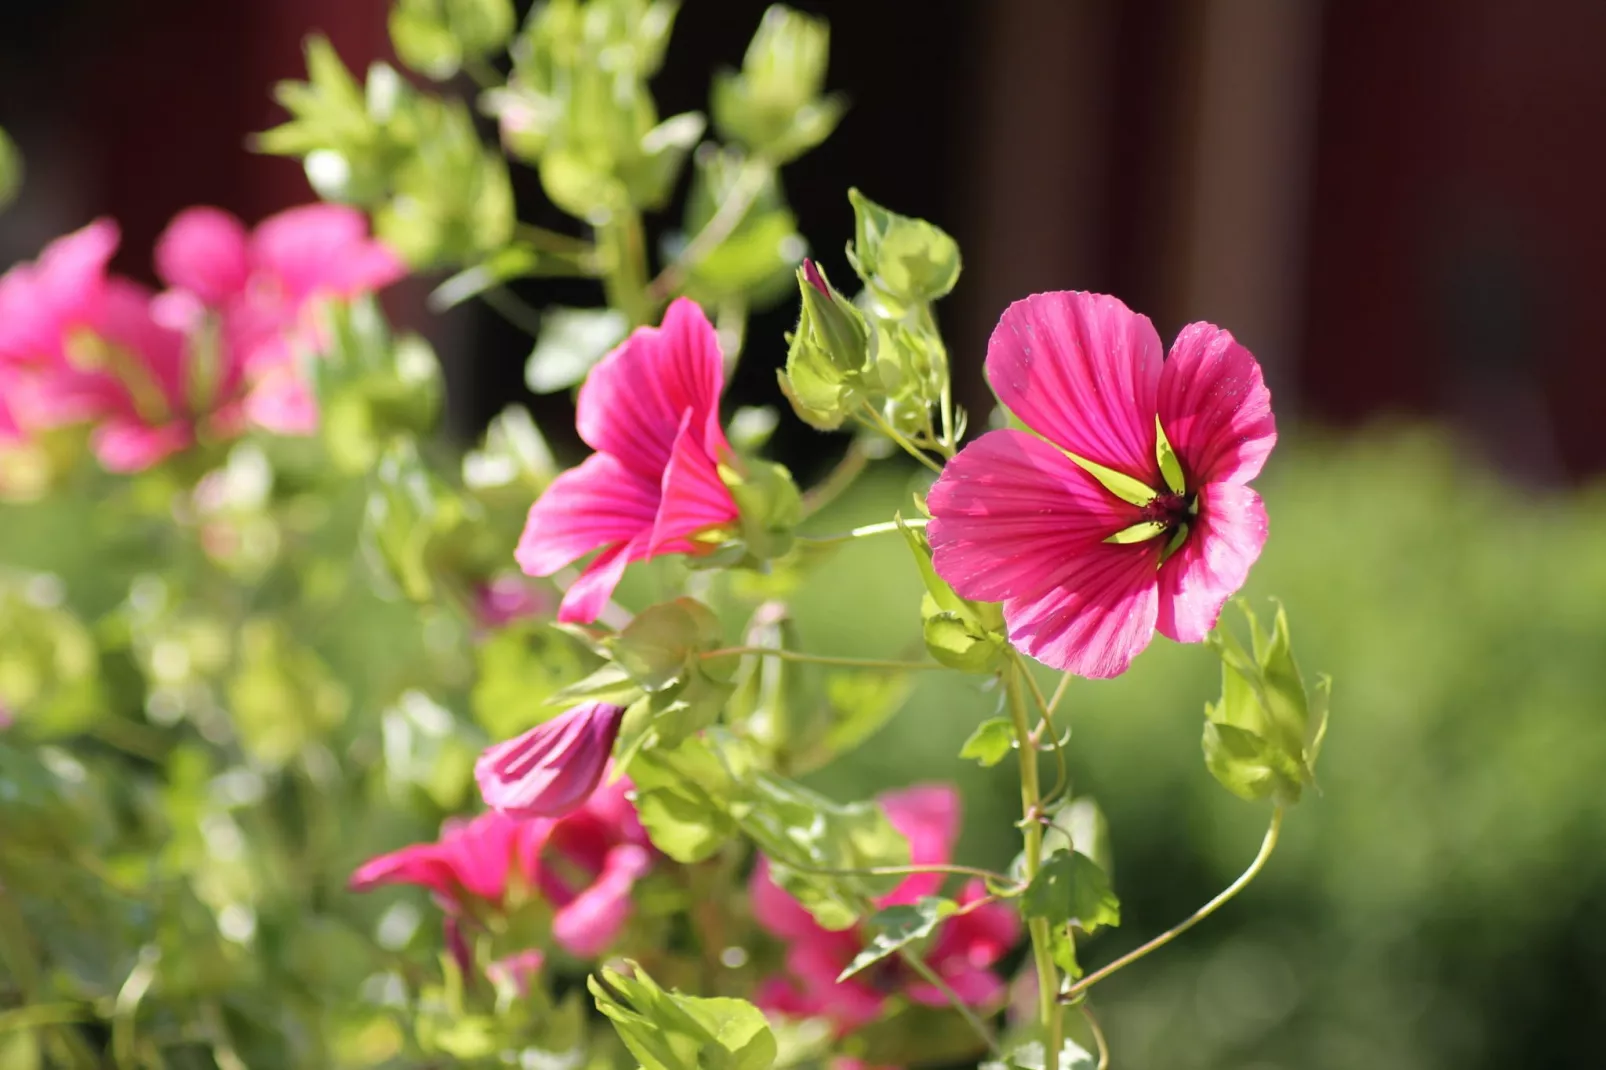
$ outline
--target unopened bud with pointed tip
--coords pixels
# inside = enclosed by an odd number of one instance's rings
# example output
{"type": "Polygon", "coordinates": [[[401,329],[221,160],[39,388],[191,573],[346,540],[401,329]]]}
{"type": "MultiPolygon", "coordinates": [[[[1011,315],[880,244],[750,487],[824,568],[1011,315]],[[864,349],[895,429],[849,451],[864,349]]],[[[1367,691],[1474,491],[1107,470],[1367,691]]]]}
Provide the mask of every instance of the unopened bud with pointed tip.
{"type": "Polygon", "coordinates": [[[507,741],[488,748],[476,763],[475,776],[486,804],[492,809],[520,817],[557,817],[581,807],[598,786],[607,767],[624,713],[624,707],[602,702],[590,702],[575,707],[556,718],[507,741]]]}

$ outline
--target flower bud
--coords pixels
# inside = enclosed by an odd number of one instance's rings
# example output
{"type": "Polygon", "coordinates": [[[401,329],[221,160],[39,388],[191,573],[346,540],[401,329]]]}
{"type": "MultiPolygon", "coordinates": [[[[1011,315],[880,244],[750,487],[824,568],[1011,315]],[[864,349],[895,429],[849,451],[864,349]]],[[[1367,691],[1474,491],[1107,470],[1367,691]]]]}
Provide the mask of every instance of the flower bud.
{"type": "Polygon", "coordinates": [[[488,747],[475,765],[475,776],[485,801],[492,809],[521,817],[557,817],[583,805],[596,789],[608,764],[625,708],[603,702],[590,702],[575,707],[556,718],[510,740],[488,747]]]}
{"type": "Polygon", "coordinates": [[[893,213],[851,188],[848,195],[856,213],[855,240],[847,252],[856,272],[878,296],[895,305],[928,303],[949,294],[958,280],[961,260],[957,243],[946,232],[926,221],[893,213]]]}
{"type": "Polygon", "coordinates": [[[805,260],[797,275],[802,296],[802,315],[792,338],[785,370],[780,376],[781,387],[801,419],[818,429],[829,430],[839,426],[861,399],[862,373],[869,356],[869,330],[862,313],[830,285],[823,272],[810,260],[805,260]]]}

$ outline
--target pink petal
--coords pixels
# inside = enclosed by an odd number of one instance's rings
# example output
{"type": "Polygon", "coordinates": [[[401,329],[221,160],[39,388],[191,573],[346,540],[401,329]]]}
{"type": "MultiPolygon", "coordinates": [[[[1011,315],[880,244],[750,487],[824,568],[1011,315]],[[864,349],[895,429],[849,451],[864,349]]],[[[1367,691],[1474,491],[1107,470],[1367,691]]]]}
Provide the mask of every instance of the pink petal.
{"type": "MultiPolygon", "coordinates": [[[[950,972],[944,972],[943,979],[966,1006],[981,1007],[1002,1001],[1005,990],[1004,982],[990,970],[966,966],[961,966],[950,972]]],[[[915,983],[908,987],[907,994],[913,1001],[929,1006],[940,1007],[949,1005],[947,995],[935,986],[925,983],[915,983]]]]}
{"type": "Polygon", "coordinates": [[[714,329],[698,305],[683,297],[670,304],[660,328],[640,327],[594,367],[578,394],[576,422],[580,437],[595,449],[613,455],[638,474],[657,483],[665,470],[688,410],[693,433],[701,435],[704,452],[715,457],[726,444],[718,426],[717,405],[723,385],[723,363],[714,329]]]}
{"type": "Polygon", "coordinates": [[[601,615],[622,578],[627,565],[643,556],[645,537],[604,550],[588,563],[561,598],[557,619],[559,623],[591,623],[601,615]]]}
{"type": "Polygon", "coordinates": [[[349,881],[348,886],[354,892],[364,892],[388,884],[413,884],[430,888],[445,899],[454,900],[461,889],[453,868],[442,856],[438,844],[415,844],[370,860],[355,871],[349,881]]]}
{"type": "Polygon", "coordinates": [[[192,293],[208,306],[219,307],[245,288],[250,270],[246,227],[237,217],[220,209],[209,207],[196,207],[184,210],[174,217],[157,241],[154,254],[157,272],[168,286],[192,293]]]}
{"type": "MultiPolygon", "coordinates": [[[[928,961],[943,973],[957,962],[973,967],[986,967],[996,962],[1018,943],[1021,935],[1020,914],[1006,905],[995,903],[973,909],[943,923],[928,954],[928,961]]],[[[978,879],[967,883],[958,899],[960,905],[968,905],[986,897],[985,883],[978,879]]]]}
{"type": "Polygon", "coordinates": [[[273,216],[259,224],[251,238],[252,259],[257,270],[277,282],[297,304],[317,294],[347,297],[386,285],[405,272],[402,263],[385,248],[367,237],[367,218],[358,210],[340,205],[316,204],[293,208],[273,216]]]}
{"type": "Polygon", "coordinates": [[[839,983],[836,979],[858,951],[857,937],[849,933],[833,934],[835,939],[799,942],[790,946],[785,957],[786,970],[803,992],[817,1003],[819,1013],[832,1020],[839,1030],[850,1031],[879,1018],[887,997],[860,976],[839,983]]]}
{"type": "Polygon", "coordinates": [[[495,982],[511,984],[520,994],[527,995],[534,980],[539,974],[544,964],[545,957],[539,949],[528,949],[518,953],[493,962],[487,968],[487,976],[495,982]]]}
{"type": "Polygon", "coordinates": [[[1216,623],[1225,601],[1242,587],[1268,536],[1268,521],[1263,503],[1256,491],[1235,484],[1217,483],[1200,488],[1197,522],[1182,545],[1160,568],[1157,627],[1163,634],[1179,642],[1201,642],[1216,623]]]}
{"type": "Polygon", "coordinates": [[[439,849],[441,856],[450,867],[455,882],[465,891],[489,903],[500,905],[506,894],[508,874],[514,860],[514,851],[525,826],[534,823],[521,821],[509,815],[493,811],[479,815],[468,821],[451,821],[443,826],[439,849]]]}
{"type": "Polygon", "coordinates": [[[107,471],[124,473],[142,471],[190,445],[193,440],[190,424],[183,422],[173,422],[155,428],[132,420],[107,420],[96,429],[93,436],[93,450],[107,471]]]}
{"type": "Polygon", "coordinates": [[[316,397],[298,368],[289,364],[267,370],[260,375],[243,400],[243,413],[248,422],[278,435],[301,436],[316,434],[319,421],[319,410],[316,397]]]}
{"type": "Polygon", "coordinates": [[[486,803],[494,809],[520,817],[558,816],[582,806],[595,790],[610,759],[625,708],[597,701],[579,705],[515,738],[488,748],[475,764],[475,776],[486,803]]]}
{"type": "Polygon", "coordinates": [[[646,849],[635,845],[622,845],[611,851],[598,879],[553,916],[552,930],[554,939],[569,952],[580,957],[594,957],[600,954],[616,937],[630,915],[632,906],[630,895],[635,882],[650,867],[650,856],[646,849]]]}
{"type": "Polygon", "coordinates": [[[812,941],[826,938],[826,932],[806,909],[772,880],[768,860],[760,857],[749,880],[749,900],[754,919],[765,931],[783,941],[812,941]]]}
{"type": "MultiPolygon", "coordinates": [[[[929,783],[882,795],[879,800],[890,822],[908,840],[912,865],[938,865],[950,862],[960,826],[960,801],[957,791],[950,785],[929,783]]],[[[941,873],[910,875],[892,892],[877,902],[879,906],[913,903],[923,896],[933,895],[944,881],[941,873]]]]}
{"type": "Polygon", "coordinates": [[[662,477],[661,498],[648,549],[649,557],[665,552],[671,544],[680,545],[689,536],[734,521],[739,513],[730,492],[719,475],[716,461],[704,449],[701,435],[690,426],[693,414],[689,409],[683,419],[662,477]]]}
{"type": "Polygon", "coordinates": [[[1229,332],[1203,322],[1187,325],[1176,338],[1161,376],[1157,408],[1166,436],[1182,462],[1190,488],[1209,483],[1245,484],[1258,474],[1277,439],[1270,397],[1257,361],[1229,332]]]}
{"type": "Polygon", "coordinates": [[[1084,548],[1052,574],[1049,585],[1038,594],[1005,600],[1003,610],[1011,642],[1027,654],[1056,669],[1092,679],[1119,676],[1151,640],[1156,622],[1158,595],[1156,571],[1162,540],[1154,539],[1141,543],[1124,545],[1098,544],[1084,548]]]}
{"type": "Polygon", "coordinates": [[[88,323],[97,312],[103,292],[107,265],[119,242],[119,230],[110,219],[101,219],[48,244],[34,263],[16,265],[0,277],[0,361],[33,362],[61,359],[65,330],[88,323]]]}
{"type": "Polygon", "coordinates": [[[599,453],[559,476],[532,505],[514,557],[524,573],[536,576],[547,576],[588,553],[651,533],[661,498],[658,472],[651,479],[642,477],[611,456],[599,453]]]}
{"type": "Polygon", "coordinates": [[[105,342],[121,349],[137,366],[131,373],[142,375],[172,414],[188,408],[189,369],[188,341],[182,333],[162,324],[155,316],[155,295],[142,286],[120,278],[112,278],[105,281],[99,304],[88,324],[105,342]]]}
{"type": "Polygon", "coordinates": [[[1158,487],[1159,475],[1155,449],[1156,392],[1161,374],[1161,343],[1150,321],[1111,296],[1068,291],[1032,295],[1009,306],[989,341],[986,374],[1001,402],[1025,425],[1066,450],[1158,487]]]}
{"type": "Polygon", "coordinates": [[[1111,494],[1055,447],[1022,431],[992,431],[966,447],[946,468],[929,493],[928,507],[934,516],[927,529],[937,572],[964,598],[993,601],[1033,596],[1051,586],[1065,562],[1102,544],[1104,538],[1141,521],[1141,511],[1111,494]]]}

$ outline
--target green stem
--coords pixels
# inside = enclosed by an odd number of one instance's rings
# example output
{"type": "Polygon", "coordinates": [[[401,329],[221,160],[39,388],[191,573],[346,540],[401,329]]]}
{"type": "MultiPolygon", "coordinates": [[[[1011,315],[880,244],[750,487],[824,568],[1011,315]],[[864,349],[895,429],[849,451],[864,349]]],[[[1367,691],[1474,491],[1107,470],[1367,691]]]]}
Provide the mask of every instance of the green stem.
{"type": "Polygon", "coordinates": [[[716,649],[702,654],[702,660],[749,655],[768,656],[796,662],[859,668],[907,671],[938,670],[946,667],[934,661],[918,662],[878,659],[867,659],[806,654],[801,652],[784,649],[758,646],[742,646],[716,649]]]}
{"type": "MultiPolygon", "coordinates": [[[[1038,753],[1033,743],[1021,680],[1026,669],[1017,662],[1011,665],[1006,678],[1007,699],[1017,738],[1021,775],[1022,808],[1025,845],[1025,878],[1028,883],[1037,876],[1042,860],[1043,832],[1040,817],[1041,796],[1038,769],[1038,753]]],[[[1052,956],[1050,927],[1046,918],[1029,918],[1029,927],[1038,982],[1038,1007],[1045,1045],[1045,1070],[1058,1070],[1063,1040],[1061,1013],[1057,997],[1059,982],[1058,972],[1052,956]]]]}
{"type": "Polygon", "coordinates": [[[1034,746],[1040,745],[1040,738],[1044,733],[1050,739],[1057,769],[1055,786],[1043,800],[1044,804],[1057,800],[1068,787],[1069,781],[1067,757],[1060,736],[1053,723],[1053,712],[1063,694],[1069,674],[1063,676],[1052,700],[1046,699],[1026,664],[1016,655],[1013,660],[1029,685],[1042,718],[1037,728],[1033,731],[1032,740],[1034,746]]]}
{"type": "Polygon", "coordinates": [[[984,1020],[915,952],[907,947],[899,948],[899,957],[929,984],[938,990],[960,1014],[984,1042],[994,1056],[1002,1055],[996,1036],[984,1020]]]}
{"type": "Polygon", "coordinates": [[[1284,806],[1278,803],[1258,853],[1247,869],[1226,889],[1184,921],[1102,968],[1086,976],[1071,986],[1062,997],[1065,1001],[1071,1001],[1100,981],[1168,943],[1212,914],[1236,895],[1262,870],[1276,847],[1285,813],[1284,806]]]}
{"type": "MultiPolygon", "coordinates": [[[[822,536],[798,536],[799,541],[814,545],[827,545],[851,541],[856,539],[899,531],[901,524],[897,521],[887,521],[858,527],[841,534],[822,536]]],[[[924,528],[928,522],[923,517],[902,521],[902,526],[914,529],[924,528]]]]}
{"type": "MultiPolygon", "coordinates": [[[[955,864],[918,864],[902,866],[883,866],[852,869],[841,869],[818,867],[787,860],[782,863],[788,868],[811,874],[834,876],[904,876],[928,874],[957,875],[981,878],[991,886],[1002,886],[1010,888],[1012,895],[1024,890],[1024,886],[1003,874],[982,868],[955,864]]],[[[955,916],[968,913],[983,901],[978,900],[961,909],[955,916]]]]}
{"type": "Polygon", "coordinates": [[[1095,1070],[1107,1070],[1110,1063],[1110,1053],[1106,1037],[1096,1017],[1085,1000],[1080,1007],[1081,1012],[1095,1043],[1098,1061],[1095,1070]]]}
{"type": "Polygon", "coordinates": [[[56,1003],[25,1006],[0,1013],[0,1034],[15,1031],[32,1029],[48,1025],[64,1025],[93,1019],[91,1008],[73,1003],[56,1003]]]}
{"type": "Polygon", "coordinates": [[[869,403],[865,401],[862,405],[862,411],[868,415],[871,426],[880,431],[912,457],[934,472],[941,474],[943,467],[920,450],[895,428],[869,403]]]}
{"type": "Polygon", "coordinates": [[[609,305],[624,313],[631,326],[646,325],[652,317],[652,301],[648,293],[645,237],[640,214],[633,206],[623,205],[616,209],[612,217],[598,229],[598,246],[603,255],[604,269],[603,280],[609,305]]]}
{"type": "Polygon", "coordinates": [[[521,299],[510,290],[501,286],[485,289],[480,295],[484,303],[514,327],[533,338],[538,337],[540,333],[540,313],[521,299]]]}
{"type": "Polygon", "coordinates": [[[596,256],[596,246],[586,239],[526,223],[519,223],[516,228],[515,236],[537,250],[581,261],[594,261],[596,256]]]}
{"type": "Polygon", "coordinates": [[[666,302],[681,289],[690,270],[727,240],[744,219],[761,191],[771,169],[768,163],[756,157],[746,160],[714,213],[674,260],[661,271],[646,287],[646,296],[654,305],[666,302]]]}
{"type": "Polygon", "coordinates": [[[856,437],[850,441],[846,451],[840,461],[824,479],[804,494],[802,516],[806,518],[815,514],[833,501],[848,489],[869,466],[872,457],[860,446],[860,440],[856,437]]]}

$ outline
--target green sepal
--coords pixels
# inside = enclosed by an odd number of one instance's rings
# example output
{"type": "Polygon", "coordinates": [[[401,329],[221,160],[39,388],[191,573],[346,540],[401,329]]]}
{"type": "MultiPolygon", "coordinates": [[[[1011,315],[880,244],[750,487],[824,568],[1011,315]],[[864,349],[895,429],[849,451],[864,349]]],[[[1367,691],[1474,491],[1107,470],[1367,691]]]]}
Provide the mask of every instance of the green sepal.
{"type": "Polygon", "coordinates": [[[926,589],[922,602],[922,632],[928,651],[934,659],[947,666],[965,671],[983,673],[992,671],[1006,648],[1001,609],[997,604],[971,602],[961,598],[936,573],[929,548],[922,534],[904,522],[900,513],[894,518],[914,557],[926,589]]]}
{"type": "Polygon", "coordinates": [[[652,606],[636,615],[622,631],[604,641],[615,662],[636,684],[649,693],[661,691],[685,680],[702,652],[717,648],[722,638],[721,625],[713,612],[695,599],[683,597],[652,606]]]}
{"type": "Polygon", "coordinates": [[[1146,521],[1130,526],[1107,537],[1103,541],[1109,544],[1133,544],[1151,540],[1165,533],[1167,529],[1163,522],[1155,521],[1146,521]]]}
{"type": "Polygon", "coordinates": [[[777,463],[747,458],[739,468],[725,464],[719,464],[719,473],[739,509],[740,537],[749,555],[758,561],[768,561],[782,556],[790,550],[794,542],[794,530],[802,517],[801,495],[788,469],[777,463]]]}
{"type": "Polygon", "coordinates": [[[1155,422],[1156,432],[1156,457],[1160,470],[1168,488],[1175,494],[1182,494],[1186,492],[1186,481],[1179,458],[1172,447],[1157,414],[1155,422]]]}
{"type": "Polygon", "coordinates": [[[959,249],[951,235],[927,221],[890,212],[855,189],[849,189],[849,197],[855,212],[855,241],[848,246],[847,256],[866,286],[899,311],[907,307],[930,303],[948,294],[957,282],[961,265],[959,249]]]}
{"type": "Polygon", "coordinates": [[[1067,451],[1066,456],[1078,466],[1091,475],[1106,489],[1122,500],[1140,507],[1148,505],[1157,498],[1157,492],[1137,479],[1067,451]]]}

